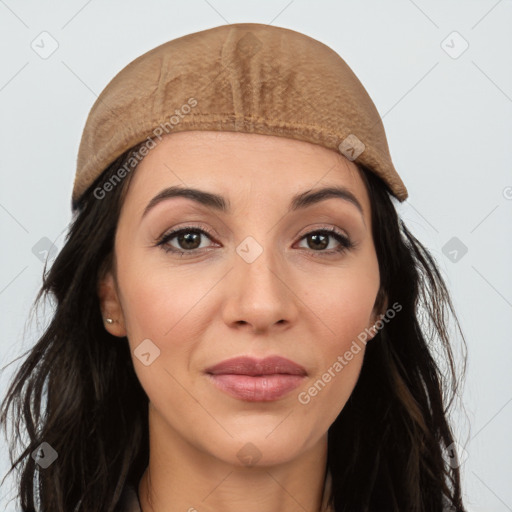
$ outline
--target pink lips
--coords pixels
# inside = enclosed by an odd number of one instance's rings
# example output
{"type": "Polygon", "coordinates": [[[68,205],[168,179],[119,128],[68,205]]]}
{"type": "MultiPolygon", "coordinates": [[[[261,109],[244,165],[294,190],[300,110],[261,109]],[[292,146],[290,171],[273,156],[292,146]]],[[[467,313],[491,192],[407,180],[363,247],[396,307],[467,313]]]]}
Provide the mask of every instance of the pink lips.
{"type": "Polygon", "coordinates": [[[238,357],[224,361],[204,370],[218,388],[236,398],[248,401],[271,401],[279,399],[300,385],[307,373],[303,367],[288,359],[278,356],[274,356],[261,359],[246,357],[238,357]]]}

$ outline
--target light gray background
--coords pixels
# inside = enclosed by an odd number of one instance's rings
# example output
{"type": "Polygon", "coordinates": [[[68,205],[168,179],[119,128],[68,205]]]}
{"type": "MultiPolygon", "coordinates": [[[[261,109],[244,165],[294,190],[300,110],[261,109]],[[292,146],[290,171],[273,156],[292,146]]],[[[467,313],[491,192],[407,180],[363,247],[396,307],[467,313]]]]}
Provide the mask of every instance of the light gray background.
{"type": "MultiPolygon", "coordinates": [[[[467,379],[462,398],[467,417],[459,404],[453,414],[456,435],[468,454],[461,467],[465,500],[469,511],[512,511],[512,444],[510,438],[512,414],[512,354],[510,328],[512,305],[512,170],[512,65],[512,4],[511,0],[451,1],[401,0],[385,1],[253,1],[213,0],[171,1],[65,1],[48,2],[0,0],[0,169],[1,175],[0,204],[1,239],[0,300],[2,334],[0,345],[2,367],[36,341],[37,323],[29,324],[28,311],[41,283],[43,264],[35,254],[51,241],[60,249],[70,217],[70,200],[78,145],[86,117],[97,95],[120,69],[147,50],[176,37],[229,22],[269,23],[303,32],[331,46],[347,61],[369,92],[383,118],[393,160],[411,195],[398,210],[413,233],[428,247],[437,260],[448,283],[468,344],[469,358],[467,379]],[[36,53],[50,50],[53,38],[59,48],[45,59],[36,53]],[[456,259],[447,244],[454,236],[459,247],[456,259]],[[465,39],[470,47],[458,56],[465,39]],[[463,243],[468,253],[460,252],[463,243]]],[[[0,508],[15,511],[9,482],[0,491],[0,508]]],[[[1,397],[17,363],[8,367],[0,377],[1,397]]],[[[4,476],[7,466],[6,444],[0,444],[0,470],[4,476]]]]}

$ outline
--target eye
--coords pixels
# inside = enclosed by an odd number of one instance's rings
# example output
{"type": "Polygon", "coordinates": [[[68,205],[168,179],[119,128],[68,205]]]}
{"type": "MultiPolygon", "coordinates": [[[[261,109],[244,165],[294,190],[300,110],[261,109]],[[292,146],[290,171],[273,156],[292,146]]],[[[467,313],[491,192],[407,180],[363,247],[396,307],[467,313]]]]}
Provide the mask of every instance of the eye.
{"type": "Polygon", "coordinates": [[[309,232],[300,239],[309,242],[308,246],[313,247],[313,252],[320,252],[320,255],[326,255],[338,253],[342,253],[355,247],[355,243],[351,241],[348,237],[334,228],[326,228],[309,232]],[[329,250],[325,250],[329,245],[329,238],[334,239],[338,242],[339,246],[336,248],[329,250]]]}
{"type": "MultiPolygon", "coordinates": [[[[213,235],[206,229],[198,226],[189,226],[181,229],[174,230],[165,234],[157,241],[156,245],[161,247],[165,252],[178,253],[183,256],[186,252],[192,254],[195,252],[206,247],[201,247],[201,239],[203,236],[209,239],[213,239],[213,235]],[[175,240],[177,247],[170,242],[175,240]]],[[[338,231],[334,228],[326,228],[318,230],[312,231],[303,236],[300,240],[306,240],[312,252],[320,253],[319,256],[336,254],[349,250],[355,247],[355,243],[350,240],[347,236],[338,231]],[[329,245],[329,239],[333,239],[337,241],[339,245],[338,247],[325,250],[329,245]]]]}
{"type": "Polygon", "coordinates": [[[213,236],[210,232],[203,228],[196,226],[189,226],[184,228],[178,229],[165,234],[157,243],[156,245],[161,247],[164,251],[179,253],[182,255],[186,252],[190,253],[199,249],[201,249],[201,237],[204,236],[211,239],[213,236]],[[178,248],[170,244],[171,240],[176,239],[178,246],[178,248]]]}

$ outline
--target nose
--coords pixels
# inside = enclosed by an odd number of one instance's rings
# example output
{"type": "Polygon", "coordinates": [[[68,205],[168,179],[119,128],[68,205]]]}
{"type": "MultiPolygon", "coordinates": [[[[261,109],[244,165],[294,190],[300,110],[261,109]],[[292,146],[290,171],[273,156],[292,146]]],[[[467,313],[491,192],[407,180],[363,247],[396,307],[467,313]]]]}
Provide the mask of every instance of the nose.
{"type": "Polygon", "coordinates": [[[298,317],[298,305],[299,301],[293,290],[293,284],[289,275],[270,250],[264,250],[252,263],[237,254],[234,258],[234,265],[223,284],[226,298],[223,309],[224,322],[232,328],[243,329],[255,334],[286,330],[293,325],[298,317]]]}

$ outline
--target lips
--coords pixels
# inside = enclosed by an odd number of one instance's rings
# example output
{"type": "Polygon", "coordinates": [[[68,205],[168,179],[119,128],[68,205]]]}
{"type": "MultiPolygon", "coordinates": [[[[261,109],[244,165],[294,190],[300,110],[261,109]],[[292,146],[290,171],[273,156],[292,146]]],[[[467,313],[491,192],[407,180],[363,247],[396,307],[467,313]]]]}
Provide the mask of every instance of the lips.
{"type": "Polygon", "coordinates": [[[205,372],[216,387],[226,393],[238,399],[249,401],[271,401],[276,400],[284,396],[301,384],[307,373],[304,367],[288,359],[278,356],[274,356],[261,359],[246,357],[238,357],[224,361],[205,370],[205,372]]]}
{"type": "Polygon", "coordinates": [[[224,374],[234,374],[256,376],[280,374],[297,375],[307,375],[306,370],[300,365],[288,359],[278,356],[273,356],[262,359],[258,359],[249,357],[238,357],[227,360],[207,369],[206,372],[213,375],[224,374]]]}

